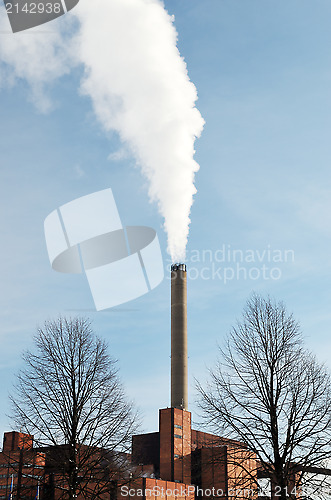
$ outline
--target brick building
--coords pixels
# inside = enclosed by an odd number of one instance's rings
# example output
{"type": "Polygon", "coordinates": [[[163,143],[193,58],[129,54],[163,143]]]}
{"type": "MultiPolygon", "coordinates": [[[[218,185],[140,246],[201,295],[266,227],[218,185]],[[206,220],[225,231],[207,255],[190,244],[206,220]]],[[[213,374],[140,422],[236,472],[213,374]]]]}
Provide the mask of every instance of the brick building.
{"type": "MultiPolygon", "coordinates": [[[[206,433],[191,429],[191,412],[178,408],[159,409],[159,432],[133,436],[132,445],[132,463],[143,465],[151,464],[153,469],[154,484],[150,479],[145,487],[152,490],[160,491],[163,486],[169,493],[170,498],[221,498],[225,499],[236,498],[257,498],[256,486],[257,482],[257,463],[255,455],[248,451],[243,444],[206,433]],[[161,485],[159,479],[168,484],[161,485]]],[[[146,500],[151,496],[149,492],[143,496],[146,500]]],[[[161,490],[159,497],[163,499],[161,490]]],[[[138,479],[139,485],[143,479],[138,479]]],[[[132,482],[137,485],[137,479],[132,482]]]]}
{"type": "MultiPolygon", "coordinates": [[[[106,470],[95,472],[95,476],[102,472],[105,483],[111,481],[111,490],[96,497],[104,500],[128,498],[134,500],[140,499],[153,500],[192,500],[196,498],[252,498],[256,498],[255,493],[248,493],[248,488],[253,488],[252,478],[256,473],[256,459],[244,446],[232,441],[191,429],[191,415],[189,411],[177,408],[167,408],[159,411],[159,432],[136,435],[132,437],[132,454],[126,457],[128,464],[127,480],[116,480],[113,473],[105,477],[106,470]]],[[[63,447],[33,448],[33,436],[17,432],[9,432],[4,435],[3,449],[0,455],[0,499],[8,499],[12,489],[13,499],[35,499],[39,488],[39,500],[55,500],[62,497],[65,489],[65,482],[61,469],[57,464],[61,463],[59,456],[63,447]]],[[[92,478],[86,481],[86,490],[95,491],[92,478]]],[[[79,496],[78,500],[83,500],[84,496],[79,496]]]]}
{"type": "Polygon", "coordinates": [[[44,485],[45,463],[45,453],[39,451],[33,448],[33,439],[30,435],[17,432],[4,433],[3,448],[0,454],[0,499],[8,499],[12,489],[17,498],[26,499],[35,498],[37,494],[38,485],[44,485]]]}

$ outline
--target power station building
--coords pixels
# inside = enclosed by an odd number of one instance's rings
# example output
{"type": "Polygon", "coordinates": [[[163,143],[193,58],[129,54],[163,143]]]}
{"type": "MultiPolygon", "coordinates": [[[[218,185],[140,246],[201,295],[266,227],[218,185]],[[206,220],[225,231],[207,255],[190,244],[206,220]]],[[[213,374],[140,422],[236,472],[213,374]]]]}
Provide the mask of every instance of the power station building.
{"type": "Polygon", "coordinates": [[[132,484],[120,487],[118,493],[120,498],[125,496],[130,485],[132,499],[139,500],[142,492],[144,500],[182,500],[198,498],[204,499],[257,498],[257,458],[243,444],[196,430],[191,428],[191,414],[188,410],[187,321],[187,273],[185,264],[175,264],[171,270],[171,407],[159,410],[159,432],[133,436],[132,445],[132,462],[143,466],[152,465],[154,477],[133,479],[132,484]]]}
{"type": "MultiPolygon", "coordinates": [[[[187,284],[187,273],[185,264],[172,265],[171,278],[171,407],[159,410],[159,432],[136,435],[132,437],[132,453],[127,456],[128,472],[127,477],[115,479],[113,474],[109,479],[112,484],[107,493],[93,497],[79,495],[77,499],[92,498],[119,500],[157,500],[232,499],[257,498],[257,474],[258,466],[256,458],[243,444],[191,428],[191,414],[188,409],[187,320],[186,288],[187,284]]],[[[66,498],[60,472],[53,467],[52,457],[55,447],[44,448],[33,448],[33,436],[15,432],[5,433],[3,450],[0,454],[0,499],[25,499],[56,500],[60,498],[66,498]]],[[[93,476],[88,480],[93,482],[93,476]]],[[[108,477],[104,476],[105,483],[108,477]]]]}

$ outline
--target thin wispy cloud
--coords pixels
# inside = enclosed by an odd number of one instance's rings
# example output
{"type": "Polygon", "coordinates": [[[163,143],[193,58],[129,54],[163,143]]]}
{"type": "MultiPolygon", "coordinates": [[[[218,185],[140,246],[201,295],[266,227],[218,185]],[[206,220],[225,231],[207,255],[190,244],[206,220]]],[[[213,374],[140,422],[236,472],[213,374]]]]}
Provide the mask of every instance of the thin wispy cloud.
{"type": "Polygon", "coordinates": [[[109,154],[108,159],[109,161],[114,162],[119,162],[123,161],[127,159],[131,156],[130,152],[125,148],[123,147],[109,154]]]}

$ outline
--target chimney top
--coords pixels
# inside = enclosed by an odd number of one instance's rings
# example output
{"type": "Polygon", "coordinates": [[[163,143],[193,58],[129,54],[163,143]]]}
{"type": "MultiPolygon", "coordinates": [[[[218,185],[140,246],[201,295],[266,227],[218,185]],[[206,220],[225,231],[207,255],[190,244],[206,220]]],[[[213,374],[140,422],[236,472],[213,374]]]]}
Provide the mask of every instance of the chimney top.
{"type": "Polygon", "coordinates": [[[176,271],[180,270],[186,272],[187,268],[186,270],[186,264],[180,263],[174,263],[176,264],[172,264],[171,269],[171,271],[176,271]]]}

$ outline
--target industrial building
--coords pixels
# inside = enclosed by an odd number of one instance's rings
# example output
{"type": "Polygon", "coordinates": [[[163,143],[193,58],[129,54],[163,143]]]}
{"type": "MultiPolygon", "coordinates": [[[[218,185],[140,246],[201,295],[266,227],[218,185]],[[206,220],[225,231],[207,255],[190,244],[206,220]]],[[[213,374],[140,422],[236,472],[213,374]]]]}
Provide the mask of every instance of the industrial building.
{"type": "MultiPolygon", "coordinates": [[[[107,480],[111,485],[106,492],[89,496],[78,495],[79,500],[84,498],[148,500],[158,500],[231,499],[257,498],[257,459],[243,444],[196,430],[191,428],[191,414],[188,407],[187,324],[187,310],[186,297],[187,273],[185,264],[172,265],[171,278],[171,407],[159,410],[159,428],[157,432],[132,436],[132,454],[127,456],[127,477],[116,477],[116,471],[108,472],[97,470],[94,477],[85,478],[87,491],[93,491],[93,482],[98,474],[102,473],[102,480],[107,486],[107,480]]],[[[62,447],[34,448],[32,436],[16,432],[5,433],[3,450],[0,454],[0,499],[27,499],[54,500],[67,497],[61,471],[55,467],[54,455],[58,454],[62,447]]]]}
{"type": "MultiPolygon", "coordinates": [[[[187,322],[187,273],[185,264],[172,265],[171,276],[171,407],[159,410],[159,432],[133,436],[132,445],[132,462],[143,465],[152,464],[154,478],[138,478],[133,481],[132,493],[139,489],[142,484],[146,491],[144,496],[146,499],[155,500],[159,497],[165,500],[201,498],[257,498],[257,459],[243,444],[196,430],[191,428],[191,414],[188,409],[187,322]]],[[[138,500],[137,494],[133,499],[138,500]]]]}

